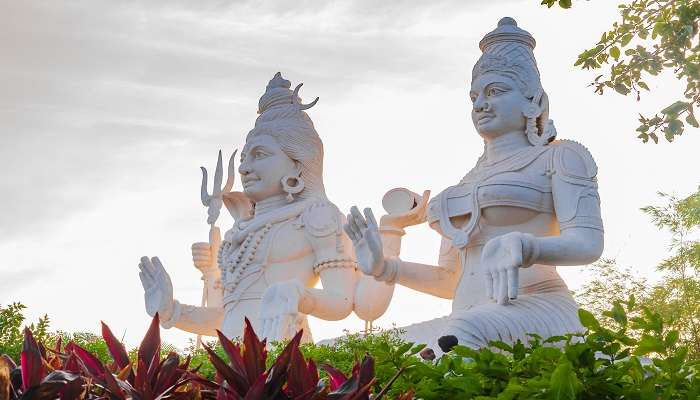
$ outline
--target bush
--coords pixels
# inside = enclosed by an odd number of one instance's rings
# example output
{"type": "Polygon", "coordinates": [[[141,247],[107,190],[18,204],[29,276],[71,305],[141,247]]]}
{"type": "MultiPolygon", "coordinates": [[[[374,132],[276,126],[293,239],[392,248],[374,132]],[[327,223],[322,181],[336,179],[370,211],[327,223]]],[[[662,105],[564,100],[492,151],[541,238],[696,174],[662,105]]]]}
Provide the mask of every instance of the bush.
{"type": "MultiPolygon", "coordinates": [[[[687,347],[679,344],[679,331],[666,329],[664,319],[651,309],[640,306],[632,297],[624,302],[618,302],[599,319],[586,310],[579,310],[579,316],[587,332],[544,339],[532,334],[529,343],[492,342],[490,348],[476,350],[458,345],[438,359],[426,361],[417,355],[425,347],[402,341],[396,329],[369,336],[348,335],[331,346],[299,345],[300,334],[289,342],[266,346],[247,323],[242,342],[233,342],[221,335],[216,348],[210,343],[186,356],[172,352],[163,355],[159,338],[158,320],[154,320],[140,347],[129,355],[107,327],[103,327],[102,342],[110,357],[106,362],[73,341],[62,347],[62,339],[50,345],[35,339],[31,329],[25,329],[19,367],[12,361],[0,359],[0,398],[6,389],[11,398],[36,399],[92,399],[101,397],[154,399],[159,396],[177,399],[368,399],[401,399],[684,399],[696,398],[700,392],[700,380],[697,375],[699,361],[688,358],[687,347]]],[[[14,342],[16,336],[6,335],[14,342]]]]}

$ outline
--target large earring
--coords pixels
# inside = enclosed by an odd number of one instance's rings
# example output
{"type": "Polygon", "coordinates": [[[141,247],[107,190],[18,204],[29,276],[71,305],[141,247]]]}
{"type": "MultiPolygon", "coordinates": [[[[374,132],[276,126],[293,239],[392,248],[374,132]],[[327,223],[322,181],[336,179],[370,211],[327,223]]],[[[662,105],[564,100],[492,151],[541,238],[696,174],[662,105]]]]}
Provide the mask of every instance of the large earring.
{"type": "Polygon", "coordinates": [[[539,128],[537,124],[537,120],[542,113],[542,109],[534,102],[538,99],[533,99],[532,102],[528,103],[523,110],[523,114],[526,118],[526,130],[525,132],[528,140],[532,145],[536,146],[545,145],[542,135],[540,135],[539,128]]]}
{"type": "Polygon", "coordinates": [[[287,194],[286,198],[288,202],[292,202],[294,199],[293,195],[301,192],[304,188],[304,180],[299,176],[295,176],[287,175],[281,179],[281,182],[283,189],[287,194]]]}

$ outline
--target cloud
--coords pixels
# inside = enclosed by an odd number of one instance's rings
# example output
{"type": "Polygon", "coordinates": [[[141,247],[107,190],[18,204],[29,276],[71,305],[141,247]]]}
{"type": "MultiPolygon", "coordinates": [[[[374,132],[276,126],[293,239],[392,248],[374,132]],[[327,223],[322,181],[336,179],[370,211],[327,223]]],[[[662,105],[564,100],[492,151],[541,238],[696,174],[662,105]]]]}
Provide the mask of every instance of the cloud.
{"type": "Polygon", "coordinates": [[[115,181],[128,180],[131,188],[146,184],[139,180],[139,171],[155,169],[154,152],[174,146],[200,146],[202,139],[219,143],[232,132],[241,137],[252,123],[254,106],[266,82],[277,69],[292,79],[316,83],[302,92],[308,97],[331,95],[337,102],[358,87],[394,81],[407,86],[431,85],[431,75],[463,73],[461,69],[440,60],[455,50],[450,31],[435,31],[435,20],[444,20],[446,26],[469,7],[471,2],[442,1],[426,5],[409,1],[377,3],[371,1],[349,2],[241,2],[116,2],[98,1],[54,2],[4,2],[0,20],[0,46],[4,53],[0,71],[0,122],[2,126],[0,156],[5,173],[0,178],[2,217],[0,221],[0,241],[37,231],[99,204],[115,181]],[[420,76],[420,81],[402,81],[406,75],[420,76]]]}

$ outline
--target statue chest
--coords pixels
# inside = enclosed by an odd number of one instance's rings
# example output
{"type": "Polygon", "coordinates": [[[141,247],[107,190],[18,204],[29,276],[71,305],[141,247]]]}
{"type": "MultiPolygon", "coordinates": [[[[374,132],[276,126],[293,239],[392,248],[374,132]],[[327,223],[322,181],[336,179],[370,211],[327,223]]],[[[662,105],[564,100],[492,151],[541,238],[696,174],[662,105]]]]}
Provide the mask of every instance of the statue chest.
{"type": "Polygon", "coordinates": [[[226,240],[222,242],[218,260],[224,292],[224,304],[233,300],[241,300],[249,298],[261,298],[263,292],[270,284],[290,279],[298,279],[305,283],[313,278],[313,250],[304,235],[304,231],[295,222],[295,218],[274,224],[268,224],[246,234],[238,244],[226,240]]]}
{"type": "Polygon", "coordinates": [[[480,177],[477,172],[472,179],[466,179],[458,185],[448,188],[430,202],[428,214],[428,222],[432,228],[444,234],[447,228],[461,229],[470,226],[470,232],[480,224],[492,226],[510,226],[524,224],[542,214],[554,214],[549,158],[546,153],[517,169],[491,173],[480,177]]]}

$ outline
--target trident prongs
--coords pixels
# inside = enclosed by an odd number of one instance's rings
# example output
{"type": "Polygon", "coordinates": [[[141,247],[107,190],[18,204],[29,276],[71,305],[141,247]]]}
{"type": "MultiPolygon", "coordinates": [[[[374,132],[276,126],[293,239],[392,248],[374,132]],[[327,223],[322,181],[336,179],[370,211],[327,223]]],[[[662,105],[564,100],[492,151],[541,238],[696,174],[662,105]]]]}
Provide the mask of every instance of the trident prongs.
{"type": "Polygon", "coordinates": [[[237,149],[235,149],[232,155],[229,160],[228,167],[228,174],[226,183],[223,189],[223,194],[230,192],[233,186],[235,179],[235,157],[237,153],[237,149]]]}
{"type": "Polygon", "coordinates": [[[200,167],[202,171],[201,200],[203,205],[209,208],[208,213],[209,216],[208,221],[209,224],[214,224],[219,215],[219,211],[223,203],[223,195],[227,193],[232,189],[235,179],[235,157],[237,150],[234,151],[228,163],[228,174],[226,184],[222,189],[223,174],[222,157],[222,151],[219,149],[217,163],[214,176],[213,189],[211,196],[208,192],[208,173],[206,167],[200,167]]]}

